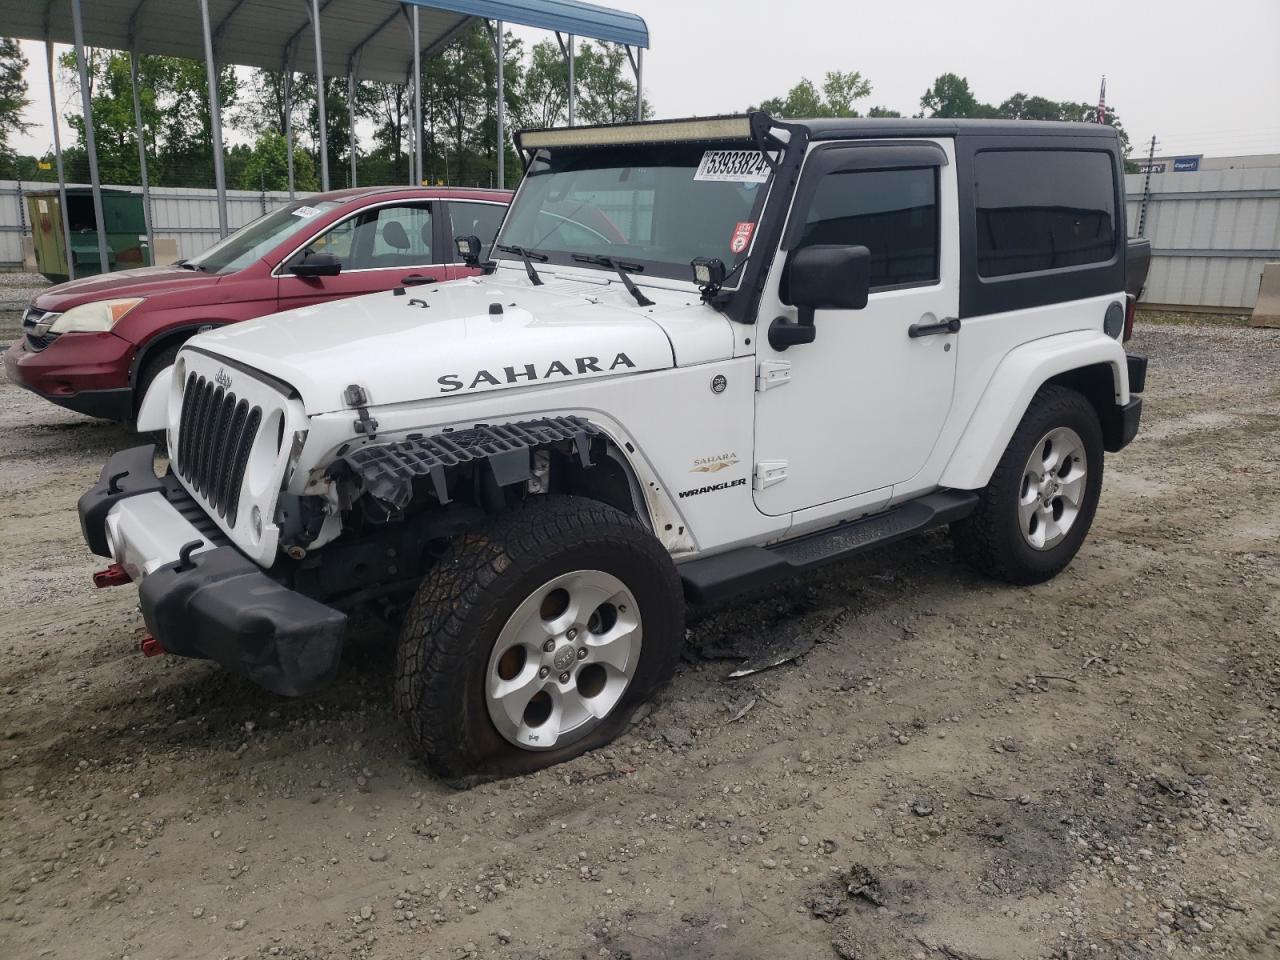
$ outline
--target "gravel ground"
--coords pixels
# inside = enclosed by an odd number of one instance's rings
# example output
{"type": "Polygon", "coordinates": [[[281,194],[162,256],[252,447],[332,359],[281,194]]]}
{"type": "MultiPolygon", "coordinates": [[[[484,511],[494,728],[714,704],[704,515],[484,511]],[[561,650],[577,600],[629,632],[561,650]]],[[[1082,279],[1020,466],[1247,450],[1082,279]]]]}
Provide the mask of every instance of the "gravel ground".
{"type": "Polygon", "coordinates": [[[685,665],[667,695],[613,747],[530,777],[452,793],[414,765],[389,704],[391,632],[372,623],[356,631],[337,684],[309,700],[278,699],[202,663],[136,654],[141,625],[132,588],[94,592],[73,506],[108,452],[132,441],[122,430],[63,413],[0,381],[0,841],[0,956],[19,958],[611,958],[889,958],[943,960],[1280,956],[1280,511],[1280,332],[1203,326],[1141,326],[1135,345],[1153,356],[1144,429],[1133,446],[1111,459],[1094,532],[1074,564],[1051,584],[1019,590],[978,579],[959,566],[944,535],[927,536],[694,622],[685,665]],[[818,644],[793,664],[727,682],[734,661],[709,658],[804,635],[818,644]]]}

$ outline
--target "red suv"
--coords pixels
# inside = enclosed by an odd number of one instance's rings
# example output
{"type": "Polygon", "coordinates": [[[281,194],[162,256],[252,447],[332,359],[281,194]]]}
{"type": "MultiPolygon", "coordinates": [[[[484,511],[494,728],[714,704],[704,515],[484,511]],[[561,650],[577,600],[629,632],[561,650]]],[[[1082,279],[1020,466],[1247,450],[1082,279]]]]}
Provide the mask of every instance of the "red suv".
{"type": "Polygon", "coordinates": [[[328,192],[297,200],[258,219],[192,259],[171,266],[136,269],[64,283],[42,291],[23,314],[23,335],[4,356],[9,379],[66,408],[92,416],[121,421],[133,420],[153,378],[172,363],[180,345],[197,331],[324,301],[465,276],[477,271],[456,261],[453,237],[475,235],[488,250],[512,196],[509,191],[443,188],[377,187],[328,192]]]}

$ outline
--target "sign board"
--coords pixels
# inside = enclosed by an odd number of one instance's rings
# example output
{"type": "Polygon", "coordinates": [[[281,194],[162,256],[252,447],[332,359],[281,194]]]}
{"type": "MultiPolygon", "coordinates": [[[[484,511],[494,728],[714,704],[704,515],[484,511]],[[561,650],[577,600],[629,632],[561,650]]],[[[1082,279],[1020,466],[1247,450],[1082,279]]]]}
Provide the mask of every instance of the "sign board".
{"type": "Polygon", "coordinates": [[[1173,160],[1173,172],[1194,172],[1199,170],[1199,164],[1202,156],[1198,155],[1189,157],[1178,157],[1173,160]]]}
{"type": "Polygon", "coordinates": [[[1139,167],[1139,172],[1144,173],[1162,173],[1166,172],[1166,163],[1163,161],[1148,163],[1142,163],[1139,167]]]}

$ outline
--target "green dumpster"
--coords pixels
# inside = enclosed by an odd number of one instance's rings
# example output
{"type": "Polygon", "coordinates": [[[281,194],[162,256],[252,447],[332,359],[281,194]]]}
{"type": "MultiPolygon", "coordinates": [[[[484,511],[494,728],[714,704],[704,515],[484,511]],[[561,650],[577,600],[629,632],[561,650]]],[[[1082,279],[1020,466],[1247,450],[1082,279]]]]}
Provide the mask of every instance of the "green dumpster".
{"type": "MultiPolygon", "coordinates": [[[[149,265],[153,260],[147,245],[142,197],[129,191],[105,188],[102,192],[109,270],[114,271],[149,265]]],[[[58,191],[54,189],[27,193],[27,205],[38,271],[54,283],[68,281],[69,275],[63,229],[63,212],[58,191]]],[[[77,278],[98,274],[101,270],[91,188],[75,187],[66,190],[71,238],[71,252],[77,278]]]]}

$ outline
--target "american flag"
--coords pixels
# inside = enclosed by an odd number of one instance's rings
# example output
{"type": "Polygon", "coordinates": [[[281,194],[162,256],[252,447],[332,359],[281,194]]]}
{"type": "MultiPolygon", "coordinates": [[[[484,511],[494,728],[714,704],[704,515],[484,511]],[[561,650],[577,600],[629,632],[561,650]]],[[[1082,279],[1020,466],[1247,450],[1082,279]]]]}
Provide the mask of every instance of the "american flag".
{"type": "Polygon", "coordinates": [[[1106,106],[1105,101],[1106,85],[1105,74],[1102,78],[1096,115],[1096,122],[1104,125],[1107,121],[1106,106]]]}

